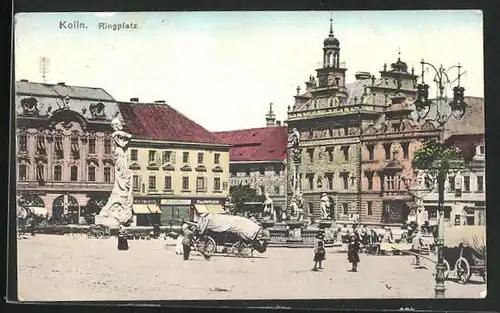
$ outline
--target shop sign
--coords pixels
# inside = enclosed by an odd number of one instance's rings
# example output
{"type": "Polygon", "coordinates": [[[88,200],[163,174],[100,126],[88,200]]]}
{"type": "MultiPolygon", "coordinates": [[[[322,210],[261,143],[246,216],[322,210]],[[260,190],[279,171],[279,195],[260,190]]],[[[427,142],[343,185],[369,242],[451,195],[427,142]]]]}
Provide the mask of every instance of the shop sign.
{"type": "Polygon", "coordinates": [[[224,204],[224,200],[218,199],[206,199],[204,200],[192,200],[193,202],[193,204],[224,204]]]}
{"type": "Polygon", "coordinates": [[[189,199],[161,199],[160,202],[161,205],[189,205],[191,204],[191,200],[189,199]]]}
{"type": "Polygon", "coordinates": [[[136,204],[158,204],[159,202],[159,200],[157,199],[134,199],[133,203],[136,204]]]}

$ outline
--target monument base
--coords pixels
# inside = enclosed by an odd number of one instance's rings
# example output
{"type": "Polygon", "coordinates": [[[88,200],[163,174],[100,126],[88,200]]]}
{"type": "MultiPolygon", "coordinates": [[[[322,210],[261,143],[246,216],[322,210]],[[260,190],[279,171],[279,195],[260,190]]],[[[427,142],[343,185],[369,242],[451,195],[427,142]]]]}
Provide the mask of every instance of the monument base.
{"type": "Polygon", "coordinates": [[[106,216],[96,215],[95,218],[95,224],[98,225],[102,225],[107,226],[111,228],[118,228],[119,224],[117,220],[115,218],[106,216]]]}

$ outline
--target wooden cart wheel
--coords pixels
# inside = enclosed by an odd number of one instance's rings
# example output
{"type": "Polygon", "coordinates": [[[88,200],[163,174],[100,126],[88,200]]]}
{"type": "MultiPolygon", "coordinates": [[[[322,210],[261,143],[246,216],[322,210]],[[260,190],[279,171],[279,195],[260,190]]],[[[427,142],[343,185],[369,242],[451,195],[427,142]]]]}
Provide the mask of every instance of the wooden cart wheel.
{"type": "Polygon", "coordinates": [[[250,253],[249,249],[245,243],[239,241],[235,243],[234,243],[232,247],[232,253],[238,256],[246,256],[250,254],[250,253]]]}
{"type": "Polygon", "coordinates": [[[99,239],[103,239],[104,237],[104,232],[102,231],[98,231],[97,234],[96,238],[97,237],[99,239]]]}
{"type": "Polygon", "coordinates": [[[446,260],[444,260],[444,264],[446,267],[445,274],[444,272],[445,280],[447,280],[450,274],[451,270],[451,268],[449,262],[446,260]]]}
{"type": "Polygon", "coordinates": [[[210,256],[211,255],[216,251],[216,245],[215,241],[212,237],[208,236],[198,239],[196,243],[196,250],[210,256]]]}
{"type": "Polygon", "coordinates": [[[465,259],[465,258],[461,257],[456,261],[455,268],[457,274],[458,280],[459,284],[465,284],[470,278],[472,274],[471,271],[469,262],[465,259]]]}

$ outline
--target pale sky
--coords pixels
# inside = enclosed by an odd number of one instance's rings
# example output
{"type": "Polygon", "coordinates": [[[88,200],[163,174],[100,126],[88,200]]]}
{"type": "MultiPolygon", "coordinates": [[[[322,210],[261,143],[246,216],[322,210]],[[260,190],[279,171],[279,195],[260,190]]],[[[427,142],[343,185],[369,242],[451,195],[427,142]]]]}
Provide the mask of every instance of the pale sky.
{"type": "MultiPolygon", "coordinates": [[[[321,65],[323,41],[328,36],[330,12],[322,11],[304,12],[181,12],[91,13],[18,13],[15,18],[15,78],[42,82],[38,61],[42,55],[50,59],[47,83],[65,82],[70,85],[102,87],[117,100],[127,100],[132,97],[139,97],[140,101],[163,100],[209,130],[218,131],[265,126],[265,116],[272,101],[279,120],[286,120],[286,107],[293,104],[297,86],[304,90],[304,82],[321,65]],[[114,23],[137,23],[137,29],[116,31],[98,29],[99,22],[114,23]],[[79,21],[87,25],[87,29],[59,29],[59,21],[79,21]]],[[[354,81],[355,71],[368,71],[377,76],[384,63],[396,62],[399,47],[402,59],[420,75],[420,60],[447,67],[460,63],[468,74],[461,80],[468,96],[483,97],[483,25],[481,11],[335,11],[333,15],[335,36],[340,40],[340,62],[347,62],[347,82],[354,81]]]]}

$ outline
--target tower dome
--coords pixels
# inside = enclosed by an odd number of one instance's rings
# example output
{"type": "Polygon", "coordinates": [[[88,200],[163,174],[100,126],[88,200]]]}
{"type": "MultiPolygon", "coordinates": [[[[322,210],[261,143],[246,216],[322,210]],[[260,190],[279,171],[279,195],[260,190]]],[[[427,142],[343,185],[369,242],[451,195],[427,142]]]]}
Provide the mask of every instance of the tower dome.
{"type": "Polygon", "coordinates": [[[339,47],[340,45],[339,40],[336,38],[335,37],[333,33],[333,24],[332,26],[333,21],[331,17],[330,19],[330,29],[328,37],[324,40],[324,46],[327,47],[339,47]]]}

